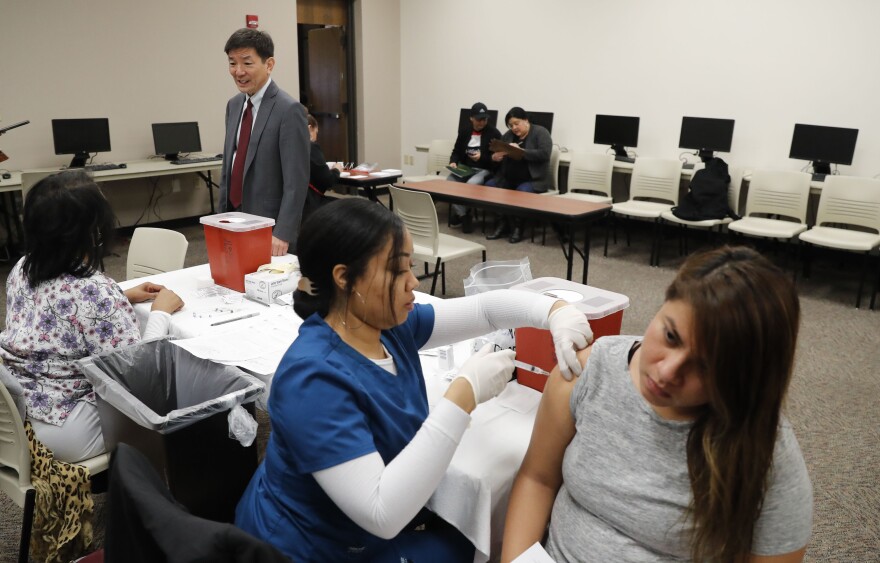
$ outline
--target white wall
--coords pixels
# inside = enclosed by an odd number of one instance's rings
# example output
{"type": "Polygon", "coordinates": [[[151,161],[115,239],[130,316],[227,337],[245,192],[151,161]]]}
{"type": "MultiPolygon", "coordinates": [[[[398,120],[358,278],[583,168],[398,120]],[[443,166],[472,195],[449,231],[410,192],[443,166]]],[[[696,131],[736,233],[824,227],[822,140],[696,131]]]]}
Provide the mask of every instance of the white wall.
{"type": "MultiPolygon", "coordinates": [[[[298,90],[295,2],[280,0],[252,0],[246,4],[229,0],[153,0],[147,3],[130,0],[30,0],[26,2],[0,0],[0,115],[3,125],[27,118],[32,123],[0,137],[0,148],[11,158],[0,167],[15,170],[68,164],[71,157],[54,155],[50,121],[54,118],[109,117],[112,152],[98,154],[94,162],[116,162],[146,158],[154,154],[150,123],[169,121],[199,121],[203,150],[208,153],[221,153],[224,135],[224,112],[226,100],[237,92],[228,73],[224,45],[232,31],[244,26],[246,13],[260,15],[260,29],[271,33],[276,46],[274,80],[296,98],[298,90]]],[[[160,207],[149,210],[143,222],[207,213],[207,192],[198,179],[185,177],[182,190],[174,193],[168,180],[159,181],[157,189],[163,197],[160,207]]],[[[149,180],[109,183],[106,190],[123,225],[130,224],[142,213],[153,189],[149,180]]]]}
{"type": "MultiPolygon", "coordinates": [[[[516,104],[528,110],[555,112],[553,141],[573,149],[606,150],[592,143],[595,113],[641,116],[638,155],[677,158],[678,140],[682,115],[737,119],[731,154],[719,154],[730,163],[755,168],[801,169],[806,162],[787,159],[794,122],[858,128],[860,132],[852,167],[840,166],[841,173],[872,176],[880,172],[880,79],[875,58],[880,49],[880,37],[874,28],[880,19],[880,3],[870,0],[742,0],[735,2],[716,0],[617,0],[608,3],[595,0],[520,0],[444,1],[414,0],[401,3],[402,153],[414,155],[414,146],[438,138],[454,138],[458,110],[480,100],[503,114],[516,104]]],[[[407,168],[407,173],[424,170],[424,155],[417,155],[416,166],[407,168]]]]}
{"type": "Polygon", "coordinates": [[[401,113],[401,79],[400,0],[354,0],[355,11],[356,73],[358,112],[357,121],[359,153],[357,158],[361,162],[377,163],[383,168],[399,168],[401,163],[400,117],[401,113]]]}

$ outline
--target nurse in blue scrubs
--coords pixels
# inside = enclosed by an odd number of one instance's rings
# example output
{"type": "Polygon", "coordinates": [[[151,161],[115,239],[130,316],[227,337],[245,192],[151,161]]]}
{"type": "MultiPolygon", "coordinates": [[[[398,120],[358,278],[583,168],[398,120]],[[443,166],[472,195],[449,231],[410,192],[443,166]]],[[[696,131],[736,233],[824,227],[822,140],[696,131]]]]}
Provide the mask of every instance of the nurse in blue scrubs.
{"type": "Polygon", "coordinates": [[[294,295],[296,312],[306,321],[275,373],[269,404],[271,434],[264,458],[236,510],[236,525],[277,547],[297,562],[380,561],[452,562],[473,560],[474,547],[456,530],[423,507],[444,475],[476,405],[501,393],[513,373],[513,350],[491,352],[488,346],[469,358],[431,413],[417,351],[472,338],[500,329],[527,326],[551,329],[561,370],[580,373],[576,352],[593,340],[585,316],[561,300],[505,289],[428,305],[415,304],[414,292],[419,283],[412,271],[413,241],[399,218],[380,205],[356,197],[322,206],[304,223],[297,248],[303,279],[294,295]]]}

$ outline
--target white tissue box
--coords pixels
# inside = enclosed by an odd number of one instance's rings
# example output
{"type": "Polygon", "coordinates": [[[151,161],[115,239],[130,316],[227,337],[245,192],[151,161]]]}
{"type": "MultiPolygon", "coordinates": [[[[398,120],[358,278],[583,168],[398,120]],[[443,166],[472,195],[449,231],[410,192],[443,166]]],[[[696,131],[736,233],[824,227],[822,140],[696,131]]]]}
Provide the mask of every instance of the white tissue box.
{"type": "Polygon", "coordinates": [[[293,292],[295,288],[296,276],[292,273],[276,273],[265,271],[257,271],[257,272],[246,274],[244,279],[245,293],[248,298],[255,300],[267,305],[272,305],[275,299],[284,294],[293,292]]]}

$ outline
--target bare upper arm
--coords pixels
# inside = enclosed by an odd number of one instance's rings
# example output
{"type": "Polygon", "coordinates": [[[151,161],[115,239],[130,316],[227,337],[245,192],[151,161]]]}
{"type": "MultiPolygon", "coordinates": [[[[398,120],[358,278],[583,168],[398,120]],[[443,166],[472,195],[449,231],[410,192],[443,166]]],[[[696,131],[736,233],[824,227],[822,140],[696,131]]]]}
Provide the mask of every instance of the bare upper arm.
{"type": "MultiPolygon", "coordinates": [[[[564,380],[556,366],[552,371],[548,379],[538,410],[529,447],[520,470],[524,476],[540,482],[544,485],[557,490],[562,480],[561,468],[565,450],[575,434],[575,420],[571,413],[570,398],[578,377],[574,377],[571,381],[564,380]]],[[[578,352],[578,358],[584,365],[590,352],[590,347],[578,352]]]]}

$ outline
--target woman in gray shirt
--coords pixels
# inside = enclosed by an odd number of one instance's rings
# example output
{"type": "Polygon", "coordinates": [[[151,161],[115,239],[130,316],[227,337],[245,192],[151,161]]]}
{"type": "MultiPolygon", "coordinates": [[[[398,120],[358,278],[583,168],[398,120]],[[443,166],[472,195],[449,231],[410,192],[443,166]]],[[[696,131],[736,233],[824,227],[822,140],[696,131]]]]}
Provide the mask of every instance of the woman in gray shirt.
{"type": "Polygon", "coordinates": [[[692,560],[772,562],[801,561],[810,535],[812,516],[812,490],[798,442],[781,409],[791,376],[799,322],[799,305],[796,291],[786,275],[753,250],[725,247],[689,257],[668,289],[665,301],[643,337],[605,337],[580,354],[585,371],[571,382],[554,373],[545,389],[529,449],[513,488],[506,523],[502,561],[509,561],[544,536],[549,521],[546,548],[555,561],[669,561],[692,560]]]}

